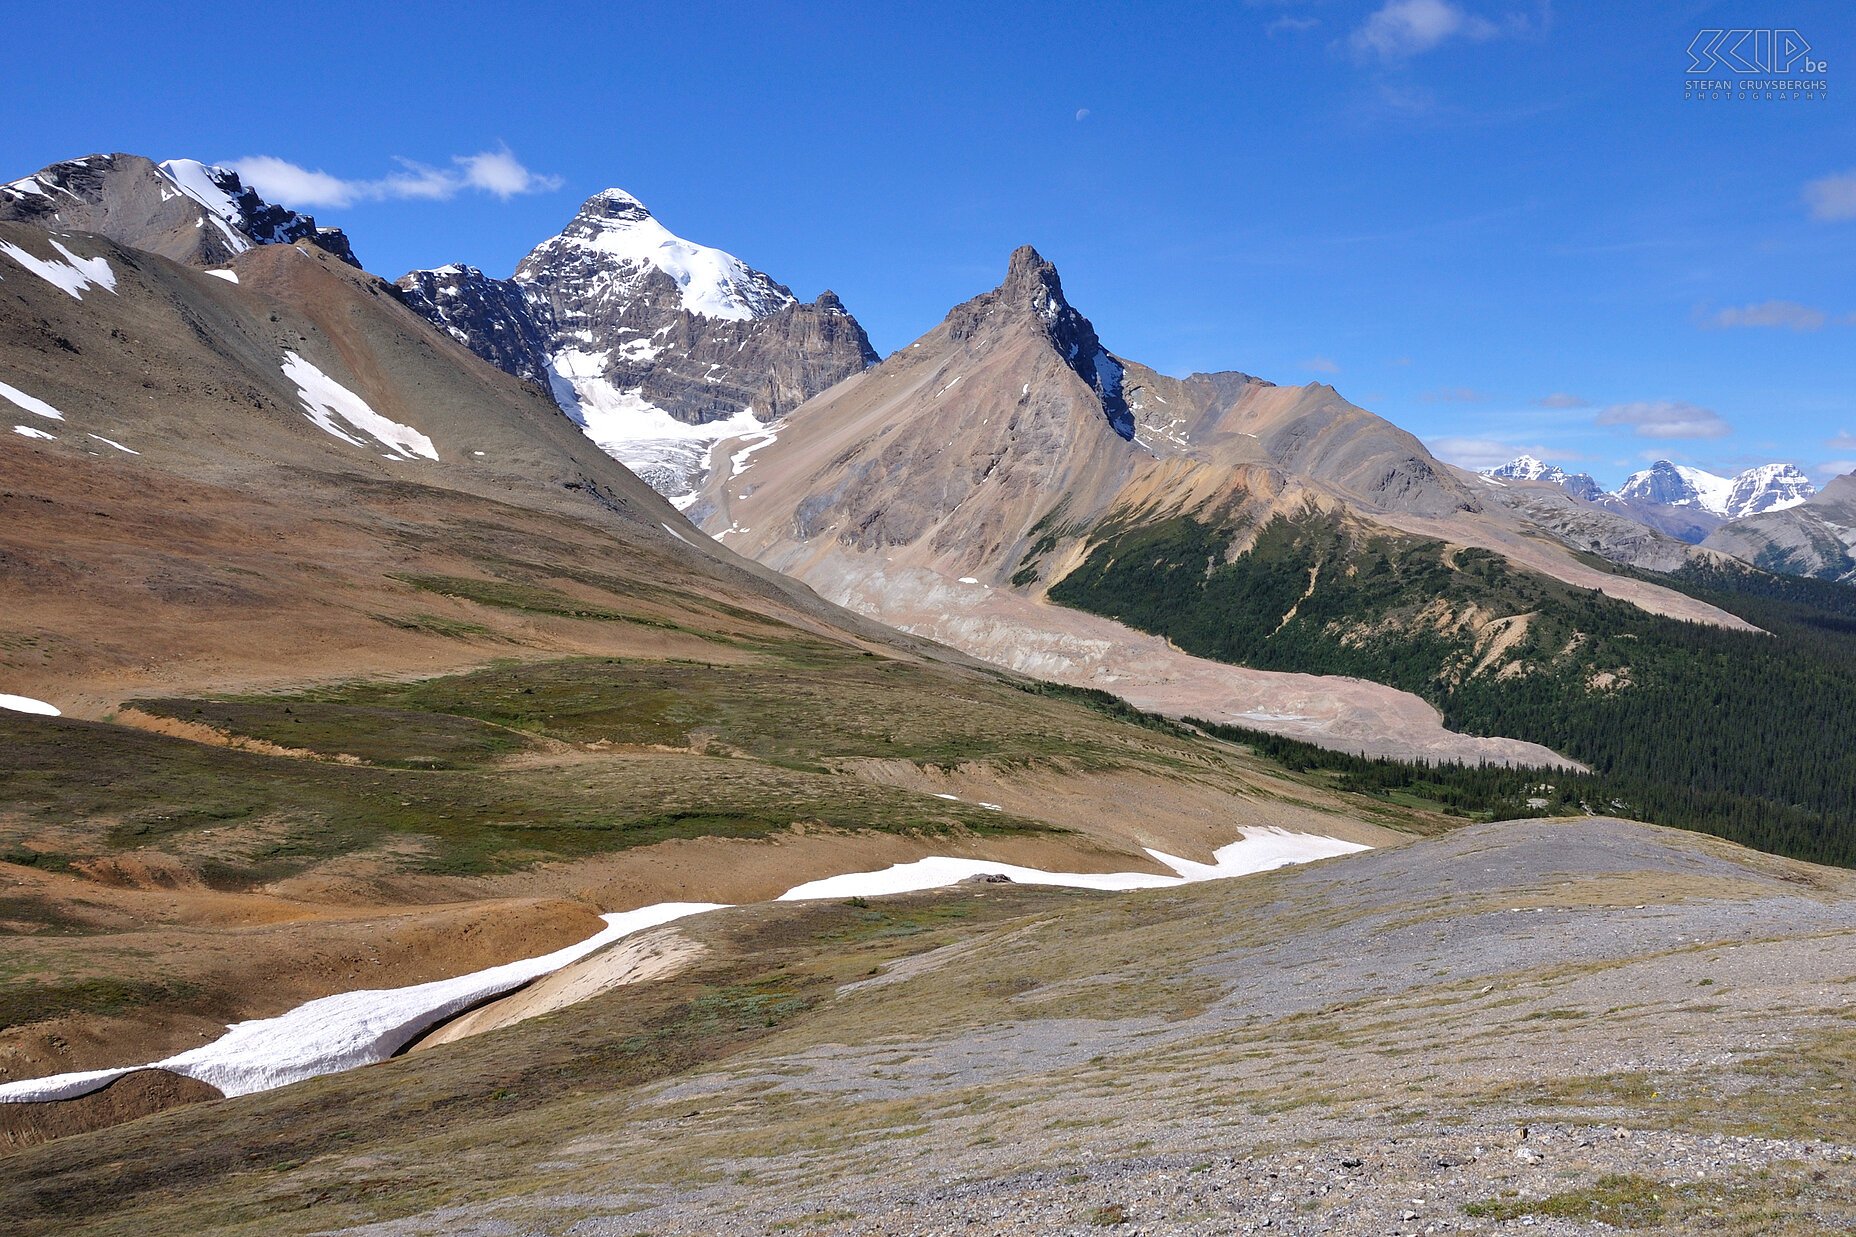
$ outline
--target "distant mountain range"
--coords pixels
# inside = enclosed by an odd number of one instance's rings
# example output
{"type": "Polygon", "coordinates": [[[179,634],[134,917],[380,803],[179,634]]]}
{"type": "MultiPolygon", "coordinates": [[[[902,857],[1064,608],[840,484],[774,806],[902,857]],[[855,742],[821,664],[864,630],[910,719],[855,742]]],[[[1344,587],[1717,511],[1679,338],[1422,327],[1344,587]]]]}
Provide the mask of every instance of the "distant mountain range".
{"type": "Polygon", "coordinates": [[[1587,473],[1574,473],[1524,454],[1505,464],[1481,470],[1481,475],[1499,482],[1522,481],[1556,485],[1581,500],[1623,513],[1666,534],[1695,545],[1705,541],[1711,533],[1729,521],[1799,506],[1817,491],[1802,471],[1787,463],[1762,464],[1728,477],[1661,459],[1631,476],[1615,491],[1607,492],[1587,473]]]}

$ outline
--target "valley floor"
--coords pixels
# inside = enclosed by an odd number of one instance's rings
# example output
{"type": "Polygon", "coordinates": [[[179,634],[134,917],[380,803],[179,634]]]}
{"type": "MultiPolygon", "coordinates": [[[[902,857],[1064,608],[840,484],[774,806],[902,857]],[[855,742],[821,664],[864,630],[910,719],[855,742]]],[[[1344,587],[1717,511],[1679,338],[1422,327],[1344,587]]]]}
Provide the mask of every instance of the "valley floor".
{"type": "Polygon", "coordinates": [[[196,1105],[0,1159],[0,1203],[25,1231],[432,1234],[1254,1232],[1330,1233],[1700,1231],[1785,1234],[1845,1231],[1856,1222],[1856,971],[1856,879],[1639,823],[1588,818],[1499,823],[1242,880],[1117,895],[996,885],[889,898],[742,907],[653,932],[697,947],[687,969],[443,1049],[254,1097],[196,1105]]]}

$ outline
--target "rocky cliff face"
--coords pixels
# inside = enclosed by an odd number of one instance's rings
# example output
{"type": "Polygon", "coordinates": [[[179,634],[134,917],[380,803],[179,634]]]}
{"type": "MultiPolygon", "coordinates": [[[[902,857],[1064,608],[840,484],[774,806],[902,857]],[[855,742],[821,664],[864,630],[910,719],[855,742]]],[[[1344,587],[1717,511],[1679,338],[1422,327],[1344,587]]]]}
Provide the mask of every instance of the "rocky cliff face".
{"type": "Polygon", "coordinates": [[[710,446],[719,438],[755,429],[877,360],[865,333],[831,291],[803,304],[785,286],[721,250],[694,244],[670,233],[637,198],[614,188],[589,198],[563,232],[534,248],[509,280],[494,280],[473,267],[453,266],[410,273],[398,282],[407,303],[479,355],[505,371],[545,386],[593,440],[670,497],[688,495],[703,474],[710,446]]]}
{"type": "Polygon", "coordinates": [[[359,267],[347,238],[339,229],[319,227],[314,218],[268,202],[242,183],[236,171],[188,160],[172,160],[159,164],[136,154],[95,155],[58,163],[0,188],[0,219],[103,235],[122,244],[195,266],[214,266],[258,245],[307,242],[331,253],[350,265],[359,267]]]}
{"type": "Polygon", "coordinates": [[[474,266],[452,265],[408,273],[397,282],[403,300],[413,309],[498,369],[551,390],[550,338],[540,325],[521,287],[512,281],[495,279],[474,266]]]}

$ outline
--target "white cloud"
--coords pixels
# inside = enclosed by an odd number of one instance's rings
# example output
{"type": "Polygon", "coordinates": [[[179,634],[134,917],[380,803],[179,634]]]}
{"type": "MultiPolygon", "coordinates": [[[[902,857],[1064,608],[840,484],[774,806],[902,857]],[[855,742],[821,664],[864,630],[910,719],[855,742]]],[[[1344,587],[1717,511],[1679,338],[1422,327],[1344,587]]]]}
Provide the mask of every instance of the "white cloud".
{"type": "Polygon", "coordinates": [[[1683,401],[1644,401],[1611,405],[1600,412],[1595,420],[1597,425],[1629,427],[1639,436],[1660,439],[1721,438],[1732,432],[1732,428],[1717,412],[1683,401]]]}
{"type": "Polygon", "coordinates": [[[1738,307],[1727,307],[1701,317],[1701,326],[1718,329],[1745,328],[1782,328],[1794,331],[1813,331],[1823,328],[1829,316],[1822,310],[1793,301],[1770,300],[1738,307]]]}
{"type": "Polygon", "coordinates": [[[1589,401],[1579,396],[1563,392],[1556,392],[1534,401],[1536,406],[1549,409],[1575,409],[1589,406],[1589,401]]]}
{"type": "MultiPolygon", "coordinates": [[[[1450,0],[1388,0],[1351,34],[1349,42],[1354,54],[1363,59],[1373,58],[1395,63],[1429,51],[1453,39],[1479,41],[1528,34],[1537,27],[1523,14],[1512,14],[1500,23],[1470,12],[1450,0]]],[[[1545,24],[1548,8],[1543,4],[1541,26],[1545,24]]]]}
{"type": "Polygon", "coordinates": [[[1313,372],[1335,374],[1340,372],[1340,367],[1334,360],[1328,357],[1317,355],[1304,362],[1304,368],[1313,372]]]}
{"type": "Polygon", "coordinates": [[[1280,33],[1301,33],[1317,27],[1320,23],[1318,18],[1285,14],[1274,19],[1265,26],[1265,33],[1272,37],[1280,33]]]}
{"type": "Polygon", "coordinates": [[[1447,387],[1424,392],[1420,397],[1427,403],[1478,403],[1487,401],[1489,396],[1482,392],[1468,387],[1447,387]]]}
{"type": "Polygon", "coordinates": [[[562,177],[536,174],[520,163],[506,146],[497,149],[455,159],[462,170],[465,182],[471,187],[485,191],[505,200],[515,195],[555,190],[562,186],[562,177]]]}
{"type": "Polygon", "coordinates": [[[1820,479],[1827,480],[1848,474],[1856,472],[1856,459],[1829,460],[1818,464],[1812,470],[1820,479]]]}
{"type": "Polygon", "coordinates": [[[354,200],[351,184],[321,171],[311,171],[272,156],[253,156],[227,163],[247,185],[268,199],[307,207],[347,205],[354,200]]]}
{"type": "Polygon", "coordinates": [[[1092,114],[1090,109],[1085,107],[1077,109],[1075,113],[1075,120],[1079,122],[1085,121],[1092,114]]]}
{"type": "Polygon", "coordinates": [[[447,200],[467,189],[489,193],[505,200],[515,195],[555,190],[563,183],[560,177],[534,173],[521,164],[506,146],[472,155],[454,157],[450,168],[435,167],[407,159],[398,159],[401,169],[376,179],[345,179],[268,155],[248,156],[226,164],[264,198],[294,207],[345,207],[361,201],[406,200],[447,200]]]}
{"type": "Polygon", "coordinates": [[[1812,218],[1822,221],[1836,221],[1856,219],[1856,171],[1826,176],[1807,183],[1803,189],[1803,196],[1812,218]]]}
{"type": "Polygon", "coordinates": [[[1846,431],[1842,431],[1826,441],[1825,445],[1833,450],[1844,451],[1856,450],[1856,435],[1846,431]]]}

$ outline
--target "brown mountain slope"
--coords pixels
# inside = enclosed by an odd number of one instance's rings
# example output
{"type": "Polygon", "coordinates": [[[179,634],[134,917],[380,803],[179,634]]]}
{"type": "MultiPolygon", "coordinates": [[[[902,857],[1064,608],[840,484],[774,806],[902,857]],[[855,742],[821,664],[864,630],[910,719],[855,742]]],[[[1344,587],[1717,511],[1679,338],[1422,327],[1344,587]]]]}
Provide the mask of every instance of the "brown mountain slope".
{"type": "MultiPolygon", "coordinates": [[[[844,619],[808,593],[692,534],[668,504],[585,438],[538,390],[475,362],[397,302],[385,284],[308,246],[265,246],[237,257],[237,284],[76,233],[62,243],[84,261],[105,263],[116,288],[90,287],[80,298],[12,263],[0,270],[0,381],[63,414],[61,421],[8,402],[0,409],[35,435],[8,434],[5,457],[10,625],[16,635],[38,630],[41,654],[9,668],[15,692],[44,695],[79,713],[129,689],[294,679],[358,665],[444,666],[475,662],[484,648],[393,621],[446,605],[401,575],[491,575],[500,557],[598,567],[658,598],[645,609],[659,612],[672,594],[753,602],[780,621],[841,633],[844,619]],[[335,412],[313,420],[300,383],[339,403],[344,388],[375,415],[412,433],[412,449],[393,448],[335,412]]],[[[60,261],[45,232],[0,223],[0,238],[47,262],[60,261]]]]}
{"type": "MultiPolygon", "coordinates": [[[[1293,780],[1236,749],[1118,720],[832,606],[805,587],[716,545],[586,437],[533,385],[495,370],[415,316],[378,280],[309,245],[277,244],[239,253],[226,279],[91,235],[0,222],[0,690],[53,703],[62,718],[0,710],[0,930],[10,968],[0,979],[0,1080],[146,1061],[330,992],[435,979],[547,951],[591,934],[601,913],[662,901],[763,899],[804,880],[943,853],[1073,871],[1157,870],[1145,846],[1201,859],[1255,825],[1397,842],[1379,823],[1434,828],[1437,815],[1365,805],[1293,780]]],[[[25,1139],[86,1123],[75,1116],[18,1132],[25,1139]]],[[[156,1086],[123,1096],[189,1098],[156,1086]]]]}

